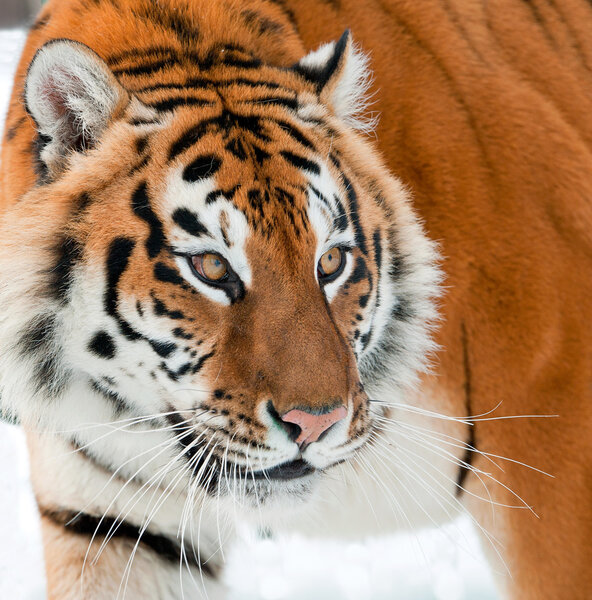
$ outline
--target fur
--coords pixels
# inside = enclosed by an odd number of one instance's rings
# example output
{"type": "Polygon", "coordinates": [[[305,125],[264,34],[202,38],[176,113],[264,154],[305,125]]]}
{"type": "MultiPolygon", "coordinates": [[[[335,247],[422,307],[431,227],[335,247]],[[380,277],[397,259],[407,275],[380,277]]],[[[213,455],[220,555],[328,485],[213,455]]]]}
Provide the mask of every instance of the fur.
{"type": "Polygon", "coordinates": [[[121,596],[174,599],[184,590],[224,595],[214,578],[222,567],[219,549],[231,542],[237,523],[354,535],[442,521],[468,509],[482,535],[505,597],[525,599],[584,598],[590,596],[590,373],[590,262],[590,82],[589,5],[504,2],[498,9],[476,3],[319,1],[49,0],[31,33],[17,74],[2,153],[0,208],[0,386],[3,409],[18,418],[28,431],[33,483],[42,514],[50,598],[121,596]],[[313,445],[299,449],[280,417],[295,409],[323,415],[342,402],[348,414],[313,445]],[[206,252],[222,255],[232,275],[219,287],[199,278],[189,258],[206,252]],[[325,283],[316,268],[320,255],[337,245],[347,257],[338,277],[325,283]],[[121,523],[118,529],[89,532],[69,527],[63,516],[81,511],[81,523],[121,523]],[[285,464],[305,472],[298,479],[264,479],[285,464]],[[367,112],[371,96],[381,122],[367,112]]]}

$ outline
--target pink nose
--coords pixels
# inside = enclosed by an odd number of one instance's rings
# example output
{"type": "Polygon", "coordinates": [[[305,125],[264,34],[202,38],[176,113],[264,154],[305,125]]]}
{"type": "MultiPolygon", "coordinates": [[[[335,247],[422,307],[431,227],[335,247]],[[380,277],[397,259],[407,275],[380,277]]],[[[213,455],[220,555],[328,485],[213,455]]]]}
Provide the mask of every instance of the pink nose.
{"type": "Polygon", "coordinates": [[[293,409],[281,417],[284,422],[291,423],[300,427],[301,431],[295,442],[301,446],[310,444],[317,441],[323,432],[339,421],[343,420],[347,415],[347,411],[344,406],[340,406],[327,413],[317,415],[298,409],[293,409]]]}

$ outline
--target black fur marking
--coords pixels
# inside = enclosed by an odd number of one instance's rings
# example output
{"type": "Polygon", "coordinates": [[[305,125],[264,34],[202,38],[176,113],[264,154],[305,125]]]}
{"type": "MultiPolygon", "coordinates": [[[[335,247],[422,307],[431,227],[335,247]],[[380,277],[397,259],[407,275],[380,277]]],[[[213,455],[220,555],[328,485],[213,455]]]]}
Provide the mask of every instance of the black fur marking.
{"type": "Polygon", "coordinates": [[[104,304],[106,313],[110,315],[117,323],[122,334],[130,341],[134,341],[145,338],[141,334],[133,329],[130,324],[119,315],[118,308],[118,291],[117,287],[122,276],[127,268],[131,254],[135,246],[135,242],[128,238],[120,237],[113,240],[109,248],[106,264],[107,274],[107,286],[104,297],[104,304]]]}
{"type": "Polygon", "coordinates": [[[171,98],[161,101],[149,102],[148,105],[149,106],[160,112],[170,112],[180,106],[196,106],[198,107],[213,106],[213,102],[209,100],[200,98],[190,97],[180,97],[176,98],[171,98]]]}
{"type": "Polygon", "coordinates": [[[287,151],[281,151],[280,153],[289,163],[298,168],[319,175],[321,171],[318,164],[303,157],[296,155],[291,152],[287,151]]]}
{"type": "Polygon", "coordinates": [[[8,142],[12,141],[16,136],[18,132],[27,120],[23,117],[18,120],[13,126],[7,128],[5,134],[5,140],[8,142]]]}
{"type": "Polygon", "coordinates": [[[160,356],[164,358],[169,357],[172,353],[176,351],[177,345],[171,342],[161,342],[156,340],[148,339],[147,340],[156,353],[160,356]]]}
{"type": "Polygon", "coordinates": [[[77,511],[50,509],[41,506],[40,510],[43,517],[47,518],[71,532],[80,535],[102,538],[109,536],[128,540],[132,544],[138,542],[155,553],[162,559],[167,561],[173,565],[188,561],[190,565],[211,577],[215,577],[217,573],[210,562],[200,562],[193,552],[188,549],[183,551],[178,542],[163,535],[150,533],[139,526],[124,520],[120,520],[106,516],[96,516],[77,511]]]}
{"type": "Polygon", "coordinates": [[[154,84],[137,89],[136,92],[146,93],[158,90],[174,90],[183,91],[201,89],[213,89],[235,86],[242,86],[254,88],[260,87],[271,89],[284,89],[279,84],[272,82],[242,78],[231,78],[223,80],[219,80],[202,77],[200,78],[192,78],[182,83],[164,83],[154,84]]]}
{"type": "Polygon", "coordinates": [[[52,396],[60,395],[67,383],[67,376],[62,373],[60,354],[55,342],[57,325],[55,315],[50,315],[35,319],[23,332],[19,340],[19,350],[22,355],[28,357],[32,355],[37,359],[34,364],[32,377],[37,393],[44,389],[52,396]]]}
{"type": "Polygon", "coordinates": [[[156,125],[160,124],[160,121],[156,117],[151,119],[147,118],[135,118],[130,121],[130,125],[137,127],[138,127],[146,125],[156,125]]]}
{"type": "Polygon", "coordinates": [[[157,298],[153,292],[151,295],[153,301],[154,313],[158,316],[166,316],[173,320],[177,320],[184,319],[184,313],[178,310],[172,310],[168,309],[164,302],[157,298]]]}
{"type": "Polygon", "coordinates": [[[150,229],[150,234],[145,243],[147,252],[150,259],[154,259],[161,251],[166,241],[162,223],[152,209],[146,182],[141,182],[132,195],[132,208],[135,215],[146,222],[150,229]]]}
{"type": "Polygon", "coordinates": [[[207,155],[196,158],[192,163],[185,167],[183,174],[183,179],[188,182],[196,182],[206,178],[212,177],[220,168],[222,164],[221,160],[217,157],[212,155],[207,155]]]}
{"type": "Polygon", "coordinates": [[[253,147],[254,157],[255,161],[259,164],[261,164],[266,160],[267,160],[272,157],[271,156],[270,154],[261,148],[253,144],[252,149],[253,147]]]}
{"type": "Polygon", "coordinates": [[[29,354],[47,350],[53,342],[56,327],[55,316],[49,315],[32,322],[26,330],[22,334],[19,341],[19,347],[21,354],[27,356],[29,354]]]}
{"type": "Polygon", "coordinates": [[[269,104],[282,106],[291,110],[296,111],[299,106],[298,102],[296,98],[290,97],[269,96],[247,101],[250,103],[255,104],[269,104]]]}
{"type": "Polygon", "coordinates": [[[193,334],[187,332],[183,329],[179,327],[175,328],[172,332],[174,336],[180,339],[189,340],[194,338],[193,334]]]}
{"type": "Polygon", "coordinates": [[[48,284],[51,296],[64,304],[68,299],[72,279],[72,272],[75,266],[81,261],[83,253],[83,248],[77,241],[70,237],[64,236],[55,247],[56,259],[51,269],[48,274],[49,277],[48,284]]]}
{"type": "Polygon", "coordinates": [[[229,151],[241,161],[245,161],[247,158],[247,153],[243,143],[241,139],[237,138],[234,138],[226,144],[225,148],[229,151]]]}
{"type": "Polygon", "coordinates": [[[135,144],[136,150],[138,154],[142,155],[146,149],[149,141],[147,136],[143,136],[145,137],[140,137],[135,140],[135,144]]]}
{"type": "Polygon", "coordinates": [[[215,121],[216,120],[208,120],[208,121],[200,123],[186,131],[171,147],[169,151],[169,161],[171,161],[198,142],[208,131],[207,125],[215,121]]]}
{"type": "Polygon", "coordinates": [[[254,10],[245,10],[240,13],[247,25],[254,29],[257,33],[261,35],[269,33],[275,35],[280,34],[283,30],[283,25],[261,14],[254,10]]]}
{"type": "Polygon", "coordinates": [[[349,209],[349,214],[354,227],[356,244],[364,254],[367,254],[366,238],[360,221],[358,209],[358,200],[356,192],[353,185],[349,179],[342,173],[341,175],[348,199],[349,209]]]}
{"type": "Polygon", "coordinates": [[[307,138],[297,129],[291,124],[286,121],[280,120],[273,121],[287,134],[303,146],[309,149],[314,150],[315,148],[312,142],[307,138]]]}
{"type": "Polygon", "coordinates": [[[42,160],[41,155],[46,146],[51,142],[51,138],[40,133],[36,135],[31,144],[30,154],[33,161],[33,167],[37,177],[37,181],[40,186],[50,182],[50,176],[47,164],[42,160]]]}
{"type": "Polygon", "coordinates": [[[173,425],[179,440],[179,444],[183,450],[184,455],[188,461],[192,463],[192,477],[199,477],[203,483],[204,475],[203,471],[209,453],[203,452],[200,457],[198,454],[206,445],[206,441],[197,438],[193,428],[187,425],[180,415],[174,413],[166,416],[166,419],[173,425]],[[197,460],[192,460],[197,456],[197,460]]]}
{"type": "Polygon", "coordinates": [[[192,373],[194,374],[200,371],[205,363],[208,359],[215,355],[215,350],[212,350],[212,351],[206,354],[201,356],[198,360],[193,366],[192,369],[192,373]]]}
{"type": "Polygon", "coordinates": [[[176,270],[161,262],[157,262],[154,268],[154,272],[155,278],[161,281],[166,283],[170,283],[181,286],[185,289],[189,287],[181,276],[176,270]]]}
{"type": "Polygon", "coordinates": [[[465,451],[463,459],[461,460],[456,484],[457,485],[456,496],[458,498],[462,495],[463,489],[472,466],[472,462],[476,451],[476,426],[475,422],[471,420],[472,410],[472,373],[471,369],[468,345],[468,337],[465,322],[461,323],[461,339],[463,351],[463,364],[465,379],[464,385],[465,397],[468,425],[468,435],[465,444],[465,451]]]}
{"type": "Polygon", "coordinates": [[[114,358],[116,351],[116,346],[112,337],[106,331],[99,331],[93,336],[88,345],[88,349],[93,353],[101,358],[110,359],[114,358]]]}
{"type": "Polygon", "coordinates": [[[162,362],[158,367],[173,381],[177,381],[183,376],[189,372],[192,366],[190,362],[184,364],[176,371],[169,369],[166,363],[162,362]]]}
{"type": "Polygon", "coordinates": [[[185,208],[177,208],[172,217],[174,222],[191,235],[198,237],[202,235],[209,235],[208,231],[199,220],[195,213],[185,208]]]}
{"type": "Polygon", "coordinates": [[[38,18],[33,24],[30,29],[31,33],[39,30],[47,26],[51,18],[51,14],[48,14],[43,17],[38,18]]]}
{"type": "Polygon", "coordinates": [[[218,198],[222,198],[232,200],[237,191],[241,186],[238,184],[232,188],[225,190],[215,190],[208,193],[205,200],[207,205],[215,202],[218,198]]]}
{"type": "Polygon", "coordinates": [[[338,213],[334,220],[334,226],[336,230],[340,232],[344,232],[349,226],[349,222],[345,208],[340,198],[336,195],[334,195],[334,200],[337,207],[338,213]]]}
{"type": "Polygon", "coordinates": [[[117,287],[122,276],[128,266],[129,260],[135,246],[135,242],[128,238],[120,238],[113,239],[109,248],[107,260],[107,287],[105,294],[104,302],[106,311],[110,316],[117,317],[117,306],[118,296],[117,287]]]}
{"type": "Polygon", "coordinates": [[[147,63],[132,67],[118,68],[113,70],[113,73],[117,76],[125,75],[130,76],[134,76],[149,75],[157,72],[165,68],[174,64],[170,59],[166,60],[158,60],[151,63],[147,63]]]}
{"type": "Polygon", "coordinates": [[[359,297],[359,304],[361,308],[365,308],[367,306],[370,296],[369,294],[365,294],[365,295],[359,297]]]}
{"type": "Polygon", "coordinates": [[[101,382],[93,380],[91,382],[92,388],[104,398],[113,404],[117,416],[120,416],[125,413],[130,411],[130,407],[128,405],[118,394],[104,386],[101,382]]]}
{"type": "Polygon", "coordinates": [[[358,256],[356,260],[356,264],[354,269],[348,280],[349,284],[355,284],[360,282],[363,280],[368,278],[368,271],[367,267],[366,262],[362,256],[358,256]]]}
{"type": "Polygon", "coordinates": [[[319,67],[315,67],[305,66],[298,63],[292,68],[298,73],[306,79],[316,85],[318,93],[324,88],[341,65],[343,57],[351,31],[346,30],[342,35],[335,45],[333,53],[331,57],[326,64],[319,67]]]}

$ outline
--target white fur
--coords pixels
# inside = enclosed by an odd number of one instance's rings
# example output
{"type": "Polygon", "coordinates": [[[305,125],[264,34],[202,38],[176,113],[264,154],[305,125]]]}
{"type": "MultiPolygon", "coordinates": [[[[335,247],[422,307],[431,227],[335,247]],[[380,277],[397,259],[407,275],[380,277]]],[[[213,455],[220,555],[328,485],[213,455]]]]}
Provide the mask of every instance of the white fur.
{"type": "MultiPolygon", "coordinates": [[[[104,63],[87,46],[71,41],[58,41],[47,44],[38,51],[29,69],[25,90],[26,106],[35,120],[40,132],[54,140],[51,152],[58,153],[62,152],[73,134],[81,135],[88,139],[96,140],[104,130],[121,97],[121,89],[104,63]]],[[[43,156],[48,163],[52,159],[48,156],[43,156]]]]}

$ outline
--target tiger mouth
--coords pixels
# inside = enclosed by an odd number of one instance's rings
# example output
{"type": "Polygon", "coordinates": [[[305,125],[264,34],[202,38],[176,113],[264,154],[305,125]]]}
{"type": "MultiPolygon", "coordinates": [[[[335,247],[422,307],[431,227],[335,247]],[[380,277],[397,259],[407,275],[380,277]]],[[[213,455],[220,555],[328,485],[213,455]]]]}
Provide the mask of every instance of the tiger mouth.
{"type": "Polygon", "coordinates": [[[257,480],[266,480],[285,481],[302,478],[315,472],[315,468],[303,459],[299,459],[280,464],[270,469],[252,472],[252,477],[257,480]]]}

